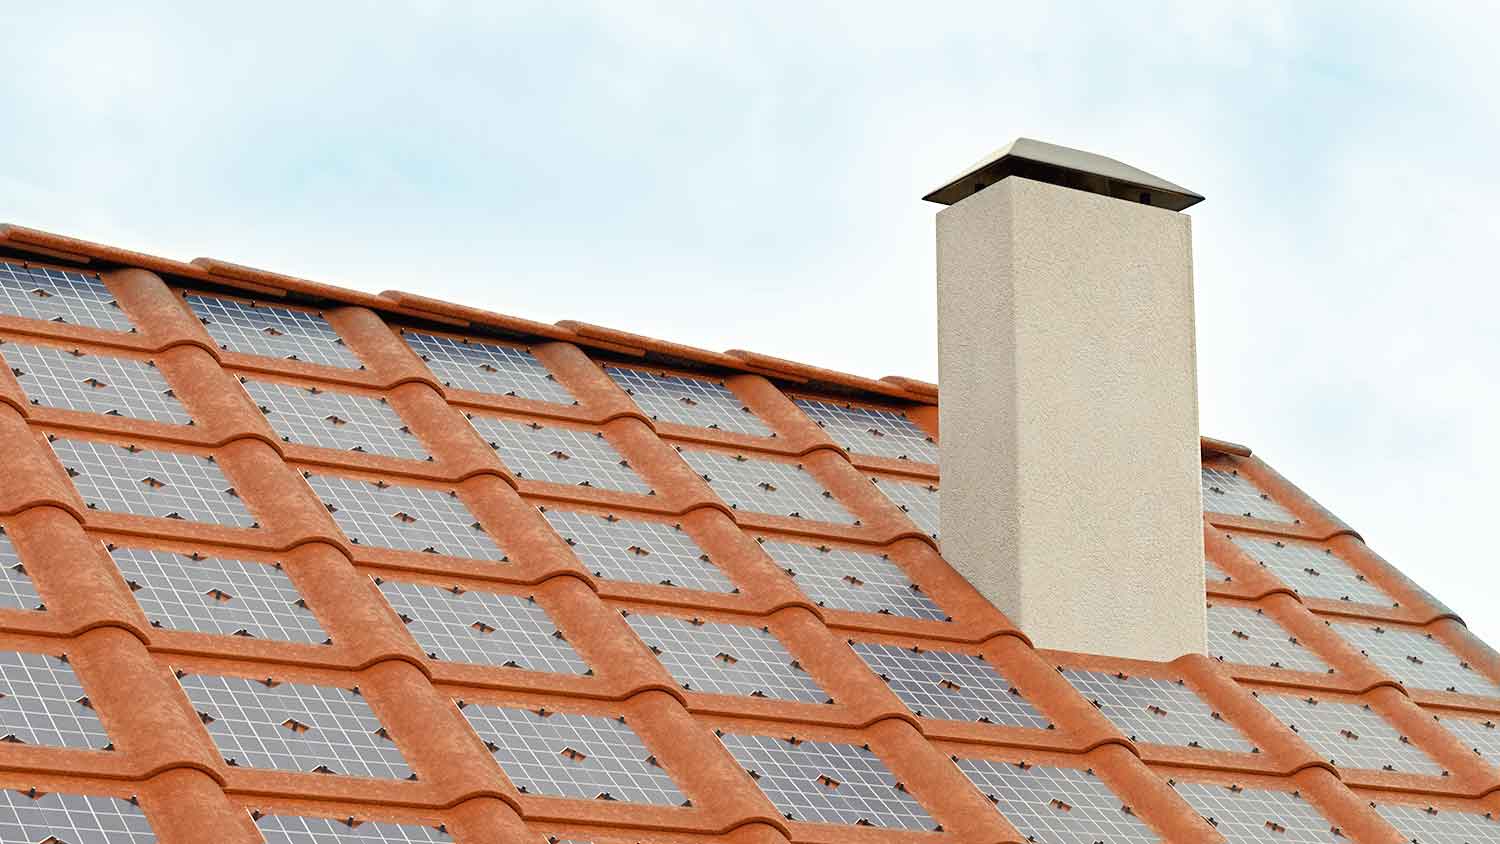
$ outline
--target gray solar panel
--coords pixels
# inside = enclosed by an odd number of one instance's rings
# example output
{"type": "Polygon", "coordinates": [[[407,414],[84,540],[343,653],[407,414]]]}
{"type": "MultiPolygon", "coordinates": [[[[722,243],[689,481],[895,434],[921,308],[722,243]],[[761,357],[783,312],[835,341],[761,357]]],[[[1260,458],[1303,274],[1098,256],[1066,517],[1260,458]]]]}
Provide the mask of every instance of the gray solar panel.
{"type": "Polygon", "coordinates": [[[1378,813],[1415,844],[1489,844],[1500,841],[1500,819],[1487,810],[1467,812],[1429,806],[1387,803],[1372,803],[1378,813]]]}
{"type": "Polygon", "coordinates": [[[402,335],[412,349],[425,361],[436,377],[446,385],[456,388],[568,405],[577,404],[576,400],[528,350],[496,344],[403,331],[402,335]]]}
{"type": "Polygon", "coordinates": [[[915,461],[936,465],[940,456],[935,440],[901,412],[812,399],[798,398],[794,402],[839,445],[850,452],[915,461]]]}
{"type": "Polygon", "coordinates": [[[830,702],[829,697],[767,628],[763,628],[641,613],[626,613],[627,621],[678,682],[686,689],[709,693],[767,697],[811,703],[830,702]]]}
{"type": "Polygon", "coordinates": [[[1134,741],[1243,753],[1253,752],[1255,748],[1238,729],[1225,720],[1180,679],[1168,679],[1068,669],[1062,672],[1072,685],[1126,735],[1134,741]]]}
{"type": "Polygon", "coordinates": [[[267,844],[425,844],[429,842],[450,842],[454,840],[444,829],[420,825],[382,823],[355,818],[337,819],[318,817],[256,813],[255,821],[267,844]]]}
{"type": "Polygon", "coordinates": [[[91,354],[78,349],[67,349],[0,340],[0,350],[32,405],[182,425],[192,424],[192,419],[154,363],[133,358],[91,354]]]}
{"type": "Polygon", "coordinates": [[[86,693],[64,655],[0,650],[0,742],[40,745],[84,749],[104,748],[111,743],[86,693]]]}
{"type": "Polygon", "coordinates": [[[39,267],[26,267],[9,263],[0,263],[0,311],[32,319],[87,326],[120,332],[135,332],[132,324],[98,276],[39,267]]]}
{"type": "Polygon", "coordinates": [[[1207,608],[1209,654],[1217,659],[1234,663],[1322,673],[1329,672],[1329,666],[1317,655],[1305,647],[1276,621],[1257,608],[1244,606],[1210,603],[1207,608]]]}
{"type": "Polygon", "coordinates": [[[157,839],[148,820],[133,798],[129,799],[26,789],[0,791],[0,842],[11,844],[153,844],[157,839]]]}
{"type": "Polygon", "coordinates": [[[374,397],[311,386],[307,387],[242,378],[240,382],[284,441],[332,449],[370,453],[419,460],[428,459],[427,451],[384,397],[374,397]]]}
{"type": "Polygon", "coordinates": [[[204,325],[214,341],[227,351],[291,360],[347,369],[363,369],[361,362],[320,314],[215,297],[194,294],[185,296],[186,303],[204,325]]]}
{"type": "Polygon", "coordinates": [[[1279,522],[1293,522],[1295,517],[1235,470],[1226,470],[1215,467],[1203,467],[1201,479],[1204,509],[1211,512],[1223,513],[1279,522]]]}
{"type": "Polygon", "coordinates": [[[678,525],[652,521],[620,518],[612,515],[598,515],[550,507],[541,508],[549,523],[570,546],[580,562],[597,576],[614,580],[663,585],[714,592],[730,592],[735,588],[725,575],[714,565],[689,534],[678,525]]]}
{"type": "Polygon", "coordinates": [[[531,598],[455,586],[444,587],[376,577],[379,588],[423,650],[436,659],[577,675],[590,670],[557,628],[545,610],[531,598]]]}
{"type": "Polygon", "coordinates": [[[1037,729],[1051,729],[1052,725],[998,669],[981,656],[950,651],[865,642],[851,642],[852,648],[917,716],[960,721],[973,721],[1037,729]]]}
{"type": "Polygon", "coordinates": [[[1400,733],[1378,713],[1366,705],[1321,699],[1314,696],[1301,697],[1257,692],[1259,701],[1300,736],[1317,752],[1334,765],[1347,768],[1399,771],[1404,773],[1442,775],[1443,768],[1400,733]]]}
{"type": "Polygon", "coordinates": [[[901,509],[922,532],[936,539],[940,536],[940,497],[938,484],[901,480],[887,477],[877,478],[872,476],[871,480],[901,509]]]}
{"type": "Polygon", "coordinates": [[[800,464],[785,463],[742,455],[679,448],[678,451],[690,466],[707,481],[716,493],[734,509],[847,524],[857,521],[832,494],[800,464]]]}
{"type": "Polygon", "coordinates": [[[1396,605],[1391,598],[1326,547],[1309,543],[1231,535],[1232,541],[1299,594],[1311,597],[1332,599],[1385,607],[1396,605]]]}
{"type": "Polygon", "coordinates": [[[51,437],[51,445],[89,508],[148,516],[214,523],[236,527],[255,527],[256,523],[212,457],[180,452],[151,450],[129,445],[51,437]]]}
{"type": "Polygon", "coordinates": [[[729,431],[760,437],[773,437],[772,431],[722,383],[703,379],[617,367],[606,367],[605,371],[615,383],[632,396],[637,405],[652,419],[699,427],[729,431]]]}
{"type": "Polygon", "coordinates": [[[1281,844],[1343,844],[1349,840],[1328,821],[1317,809],[1295,792],[1193,782],[1174,782],[1176,791],[1224,837],[1231,842],[1274,842],[1281,844]]]}
{"type": "Polygon", "coordinates": [[[454,492],[332,475],[304,473],[305,478],[352,542],[363,545],[496,561],[506,561],[504,552],[454,492]]]}
{"type": "Polygon", "coordinates": [[[2,526],[0,529],[0,609],[33,610],[43,609],[42,602],[12,542],[2,526]]]}
{"type": "Polygon", "coordinates": [[[1440,640],[1419,629],[1351,622],[1340,622],[1331,624],[1332,629],[1351,643],[1379,667],[1407,686],[1500,698],[1500,686],[1478,672],[1440,640]]]}
{"type": "Polygon", "coordinates": [[[1441,717],[1441,722],[1448,731],[1454,734],[1477,755],[1483,757],[1494,765],[1500,766],[1500,730],[1494,718],[1470,718],[1454,715],[1441,717]]]}
{"type": "Polygon", "coordinates": [[[632,468],[600,431],[587,431],[475,414],[469,414],[469,420],[480,434],[498,453],[502,461],[515,477],[568,485],[579,485],[644,494],[651,493],[651,488],[632,468]]]}
{"type": "Polygon", "coordinates": [[[761,546],[775,562],[784,568],[808,597],[819,605],[834,609],[901,616],[939,621],[950,619],[887,555],[783,541],[771,541],[761,538],[761,546]]]}
{"type": "Polygon", "coordinates": [[[1144,844],[1161,840],[1093,771],[982,759],[957,758],[958,768],[987,796],[1004,818],[1031,841],[1047,844],[1144,844]]]}

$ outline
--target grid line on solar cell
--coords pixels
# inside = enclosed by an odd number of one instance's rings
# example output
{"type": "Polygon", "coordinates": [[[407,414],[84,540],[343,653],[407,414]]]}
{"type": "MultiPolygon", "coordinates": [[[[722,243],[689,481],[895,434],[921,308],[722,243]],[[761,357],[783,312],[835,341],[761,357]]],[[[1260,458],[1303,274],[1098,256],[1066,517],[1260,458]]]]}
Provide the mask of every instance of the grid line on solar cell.
{"type": "Polygon", "coordinates": [[[590,670],[558,630],[548,614],[532,598],[457,587],[444,587],[386,578],[373,579],[420,647],[435,659],[567,674],[584,674],[590,670]]]}
{"type": "Polygon", "coordinates": [[[1448,716],[1440,719],[1445,728],[1456,736],[1477,755],[1483,757],[1493,765],[1500,766],[1500,729],[1492,718],[1483,720],[1453,716],[1448,716]]]}
{"type": "Polygon", "coordinates": [[[366,481],[348,477],[304,472],[304,477],[328,509],[344,532],[355,544],[504,562],[507,558],[497,542],[474,517],[454,491],[440,491],[416,486],[394,485],[384,481],[366,481]]]}
{"type": "Polygon", "coordinates": [[[39,610],[44,608],[41,600],[12,542],[2,526],[0,529],[0,609],[39,610]]]}
{"type": "Polygon", "coordinates": [[[1050,730],[1052,725],[997,668],[979,655],[876,643],[850,642],[854,651],[916,715],[923,717],[1050,730]]]}
{"type": "Polygon", "coordinates": [[[548,426],[468,413],[471,424],[498,454],[501,460],[515,477],[568,485],[577,485],[645,494],[652,491],[601,432],[548,426]]]}
{"type": "Polygon", "coordinates": [[[1464,812],[1447,809],[1399,804],[1372,804],[1382,817],[1415,844],[1484,844],[1500,840],[1500,818],[1488,817],[1482,812],[1464,812]]]}
{"type": "Polygon", "coordinates": [[[935,539],[939,538],[940,528],[940,504],[939,487],[935,484],[899,480],[892,478],[878,478],[871,476],[872,480],[882,492],[902,510],[920,530],[935,539]]]}
{"type": "Polygon", "coordinates": [[[732,392],[722,382],[618,367],[605,367],[605,371],[617,385],[630,395],[641,410],[653,419],[691,426],[729,431],[760,437],[774,437],[773,432],[732,392]]]}
{"type": "Polygon", "coordinates": [[[1161,840],[1108,786],[1090,771],[982,759],[960,758],[955,761],[961,771],[992,802],[1003,817],[1031,841],[1064,844],[1095,844],[1106,841],[1112,844],[1144,844],[1161,840]]]}
{"type": "Polygon", "coordinates": [[[363,369],[361,362],[320,314],[193,294],[185,297],[187,304],[204,325],[214,341],[227,351],[305,362],[346,369],[363,369]]]}
{"type": "Polygon", "coordinates": [[[24,267],[8,263],[0,263],[0,310],[27,318],[87,326],[114,331],[135,332],[133,325],[102,282],[79,273],[38,267],[24,267]]]}
{"type": "Polygon", "coordinates": [[[767,697],[811,703],[831,702],[828,696],[768,629],[640,613],[626,613],[626,619],[636,633],[684,688],[707,693],[767,697]]]}
{"type": "Polygon", "coordinates": [[[578,404],[573,396],[529,351],[502,345],[403,331],[402,335],[408,344],[427,364],[437,378],[447,386],[463,389],[568,405],[578,404]]]}
{"type": "Polygon", "coordinates": [[[1381,606],[1396,605],[1390,597],[1327,548],[1301,542],[1262,539],[1232,535],[1230,540],[1300,595],[1381,606]]]}
{"type": "Polygon", "coordinates": [[[1266,666],[1290,670],[1326,673],[1330,668],[1319,656],[1305,647],[1274,619],[1266,615],[1258,608],[1210,603],[1207,608],[1209,654],[1217,659],[1238,664],[1266,666]]]}
{"type": "Polygon", "coordinates": [[[488,748],[505,774],[522,792],[580,799],[606,799],[681,806],[686,800],[669,774],[657,763],[654,756],[622,718],[552,712],[463,702],[458,702],[465,718],[488,748]]]}
{"type": "Polygon", "coordinates": [[[1206,580],[1214,582],[1232,582],[1232,577],[1216,564],[1211,561],[1205,560],[1205,576],[1206,580]]]}
{"type": "Polygon", "coordinates": [[[838,523],[850,524],[858,522],[831,493],[799,464],[790,464],[745,456],[678,448],[679,453],[725,502],[735,509],[838,523]]]}
{"type": "Polygon", "coordinates": [[[291,815],[258,814],[255,821],[267,844],[416,844],[428,842],[450,842],[454,840],[444,831],[437,828],[412,824],[394,824],[354,819],[334,819],[319,817],[291,815]]]}
{"type": "Polygon", "coordinates": [[[1378,713],[1366,705],[1304,697],[1257,692],[1257,699],[1279,719],[1293,729],[1317,752],[1337,767],[1397,771],[1416,774],[1440,775],[1444,770],[1420,749],[1401,735],[1378,713]]]}
{"type": "Polygon", "coordinates": [[[313,387],[303,387],[243,378],[240,382],[284,441],[347,451],[364,452],[419,460],[428,459],[427,451],[385,399],[313,387]]]}
{"type": "Polygon", "coordinates": [[[886,555],[792,542],[765,540],[759,542],[767,554],[790,575],[809,598],[821,606],[837,609],[942,621],[949,620],[948,616],[886,555]]]}
{"type": "Polygon", "coordinates": [[[1342,833],[1336,832],[1328,820],[1318,809],[1294,792],[1180,781],[1173,784],[1177,792],[1227,840],[1233,842],[1280,842],[1284,844],[1342,844],[1348,840],[1342,833]]]}
{"type": "Polygon", "coordinates": [[[310,684],[257,680],[231,676],[178,672],[182,687],[229,765],[395,779],[413,776],[403,757],[357,690],[310,684]]]}
{"type": "Polygon", "coordinates": [[[1330,626],[1344,638],[1351,643],[1379,667],[1407,686],[1494,697],[1500,697],[1500,687],[1462,660],[1440,640],[1427,633],[1406,628],[1381,626],[1341,621],[1330,626]]]}
{"type": "Polygon", "coordinates": [[[1159,744],[1182,746],[1249,754],[1256,749],[1238,730],[1204,702],[1194,690],[1178,680],[1066,669],[1062,673],[1073,686],[1131,739],[1159,744]]]}
{"type": "Polygon", "coordinates": [[[847,825],[867,824],[879,827],[932,830],[937,824],[871,750],[856,745],[745,734],[721,734],[721,741],[774,805],[789,819],[808,822],[847,825]]]}
{"type": "Polygon", "coordinates": [[[89,508],[130,513],[134,515],[181,519],[240,527],[255,527],[256,523],[213,459],[196,454],[144,449],[137,446],[53,437],[49,437],[52,447],[89,508]]]}
{"type": "Polygon", "coordinates": [[[0,650],[0,741],[83,749],[102,749],[111,743],[80,682],[65,657],[41,653],[0,650]]]}
{"type": "Polygon", "coordinates": [[[569,544],[581,563],[598,577],[640,583],[665,585],[711,592],[736,591],[729,580],[710,560],[690,535],[677,525],[644,520],[625,519],[554,508],[541,509],[554,530],[569,544]]]}
{"type": "Polygon", "coordinates": [[[794,402],[840,446],[851,452],[921,462],[936,465],[939,457],[938,448],[933,438],[915,424],[902,412],[811,399],[797,398],[794,402]]]}
{"type": "Polygon", "coordinates": [[[1210,512],[1223,513],[1280,522],[1294,522],[1294,517],[1280,505],[1258,489],[1251,481],[1239,475],[1237,471],[1205,466],[1202,470],[1201,480],[1204,508],[1210,512]]]}
{"type": "Polygon", "coordinates": [[[72,350],[0,340],[0,349],[32,405],[114,416],[122,416],[180,425],[192,424],[192,418],[178,400],[169,384],[151,362],[132,358],[90,354],[77,349],[72,350]]]}
{"type": "Polygon", "coordinates": [[[325,642],[328,637],[280,565],[194,554],[183,554],[153,549],[114,546],[108,550],[152,626],[216,634],[265,638],[313,644],[325,642]]]}
{"type": "Polygon", "coordinates": [[[158,840],[146,816],[134,801],[104,796],[8,789],[0,792],[0,842],[20,844],[153,844],[158,840]]]}

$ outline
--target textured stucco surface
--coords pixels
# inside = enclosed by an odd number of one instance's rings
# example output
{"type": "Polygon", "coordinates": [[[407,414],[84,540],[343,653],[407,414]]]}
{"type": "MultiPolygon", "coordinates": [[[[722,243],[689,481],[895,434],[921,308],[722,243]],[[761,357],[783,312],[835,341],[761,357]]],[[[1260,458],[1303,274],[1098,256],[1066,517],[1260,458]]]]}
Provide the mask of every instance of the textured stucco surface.
{"type": "Polygon", "coordinates": [[[1167,659],[1205,649],[1204,580],[1190,219],[1186,215],[1012,177],[939,212],[937,230],[942,452],[942,541],[944,556],[1042,647],[1148,659],[1167,659]]]}

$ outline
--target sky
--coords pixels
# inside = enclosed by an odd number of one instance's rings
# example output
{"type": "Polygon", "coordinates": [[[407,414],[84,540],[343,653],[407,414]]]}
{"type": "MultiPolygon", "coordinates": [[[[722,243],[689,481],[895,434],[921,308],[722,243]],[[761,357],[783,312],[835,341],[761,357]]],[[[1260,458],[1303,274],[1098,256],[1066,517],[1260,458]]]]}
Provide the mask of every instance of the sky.
{"type": "Polygon", "coordinates": [[[1500,506],[1500,293],[1495,282],[1500,109],[1494,108],[1497,16],[1476,6],[1361,4],[1359,14],[1309,3],[780,3],[429,3],[260,3],[207,12],[192,4],[7,4],[0,90],[0,219],[185,260],[204,255],[371,291],[400,289],[539,320],[577,319],[712,349],[742,348],[864,375],[936,379],[933,213],[919,197],[1019,134],[1108,154],[1207,195],[1193,216],[1202,431],[1243,443],[1361,532],[1373,548],[1446,601],[1485,639],[1500,645],[1500,553],[1482,527],[1500,506]]]}

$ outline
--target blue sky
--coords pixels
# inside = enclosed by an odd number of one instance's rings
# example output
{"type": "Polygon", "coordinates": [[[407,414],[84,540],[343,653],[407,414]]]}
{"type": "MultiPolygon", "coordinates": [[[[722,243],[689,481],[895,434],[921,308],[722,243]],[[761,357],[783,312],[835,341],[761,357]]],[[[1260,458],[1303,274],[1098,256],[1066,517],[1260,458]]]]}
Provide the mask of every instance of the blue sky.
{"type": "Polygon", "coordinates": [[[1429,4],[1427,13],[1370,3],[1357,15],[1316,4],[1056,4],[816,4],[595,4],[418,2],[383,6],[263,3],[234,12],[183,12],[191,5],[47,4],[7,11],[0,187],[9,221],[181,258],[207,255],[369,290],[406,289],[541,320],[580,319],[711,348],[745,348],[863,374],[936,378],[932,214],[919,196],[1019,133],[1113,155],[1208,195],[1194,216],[1203,431],[1246,443],[1363,532],[1371,545],[1453,605],[1485,637],[1500,644],[1500,559],[1482,528],[1500,504],[1500,420],[1496,194],[1495,21],[1468,7],[1429,4]]]}

